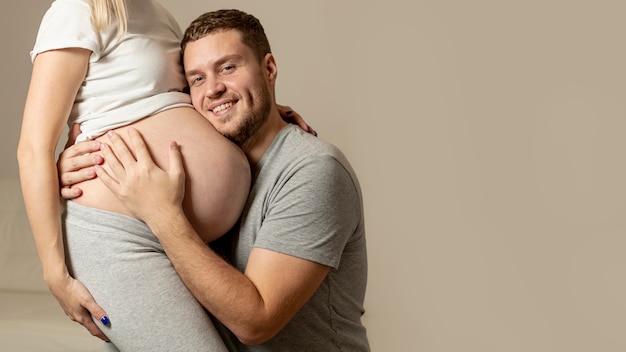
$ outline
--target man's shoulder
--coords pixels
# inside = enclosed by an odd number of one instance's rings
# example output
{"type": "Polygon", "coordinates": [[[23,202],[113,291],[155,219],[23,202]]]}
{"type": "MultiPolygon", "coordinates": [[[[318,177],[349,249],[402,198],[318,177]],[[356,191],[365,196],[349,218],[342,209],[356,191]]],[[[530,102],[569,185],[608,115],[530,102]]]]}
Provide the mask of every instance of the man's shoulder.
{"type": "Polygon", "coordinates": [[[327,141],[302,130],[302,129],[295,125],[290,125],[285,128],[283,142],[280,149],[281,153],[286,153],[294,156],[309,157],[313,158],[318,157],[338,157],[345,160],[345,154],[335,145],[327,141]]]}
{"type": "Polygon", "coordinates": [[[281,137],[281,140],[275,151],[276,153],[272,159],[271,163],[273,164],[274,172],[291,177],[298,173],[298,179],[317,179],[326,178],[342,174],[353,179],[353,182],[358,182],[356,175],[350,163],[344,153],[335,145],[318,137],[312,135],[296,126],[288,126],[281,137]]]}

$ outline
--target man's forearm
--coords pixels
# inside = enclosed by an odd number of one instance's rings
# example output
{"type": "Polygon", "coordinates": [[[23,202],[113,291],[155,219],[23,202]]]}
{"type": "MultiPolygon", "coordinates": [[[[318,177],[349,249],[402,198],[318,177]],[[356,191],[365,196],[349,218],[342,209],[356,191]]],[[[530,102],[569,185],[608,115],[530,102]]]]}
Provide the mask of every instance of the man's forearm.
{"type": "Polygon", "coordinates": [[[185,284],[200,303],[233,332],[243,343],[257,343],[267,338],[267,330],[271,323],[269,315],[265,309],[264,302],[255,285],[243,274],[226,262],[204,243],[190,224],[181,209],[176,209],[167,214],[162,214],[147,223],[158,238],[176,270],[185,284]]]}

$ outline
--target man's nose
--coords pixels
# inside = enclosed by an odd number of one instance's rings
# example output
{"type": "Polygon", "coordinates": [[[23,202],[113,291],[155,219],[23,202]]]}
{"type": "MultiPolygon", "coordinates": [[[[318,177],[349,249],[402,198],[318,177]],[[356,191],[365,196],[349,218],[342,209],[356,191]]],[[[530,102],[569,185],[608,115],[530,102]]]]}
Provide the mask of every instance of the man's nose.
{"type": "Polygon", "coordinates": [[[205,96],[210,98],[219,96],[220,95],[225,92],[225,85],[221,81],[216,79],[212,80],[208,79],[205,85],[206,90],[205,91],[205,96]]]}

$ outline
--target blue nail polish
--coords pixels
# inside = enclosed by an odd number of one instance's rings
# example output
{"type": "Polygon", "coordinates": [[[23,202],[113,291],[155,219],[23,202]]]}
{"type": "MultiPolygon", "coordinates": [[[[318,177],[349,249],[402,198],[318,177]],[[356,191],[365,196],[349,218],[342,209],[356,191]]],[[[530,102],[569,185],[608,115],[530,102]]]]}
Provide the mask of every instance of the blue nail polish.
{"type": "Polygon", "coordinates": [[[100,320],[102,324],[103,324],[108,326],[110,323],[110,321],[108,317],[107,316],[103,316],[100,320]]]}

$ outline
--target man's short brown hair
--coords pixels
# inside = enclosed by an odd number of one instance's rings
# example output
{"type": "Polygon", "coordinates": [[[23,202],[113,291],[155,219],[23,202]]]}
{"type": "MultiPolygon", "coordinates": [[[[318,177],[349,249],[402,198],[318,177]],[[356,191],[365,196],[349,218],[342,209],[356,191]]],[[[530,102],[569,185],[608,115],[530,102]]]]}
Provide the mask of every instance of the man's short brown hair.
{"type": "Polygon", "coordinates": [[[255,17],[242,11],[234,9],[225,9],[205,13],[194,20],[185,31],[181,44],[182,54],[184,57],[184,51],[188,43],[198,40],[210,34],[228,30],[235,30],[239,32],[243,43],[252,49],[260,62],[266,54],[271,53],[270,45],[260,21],[255,17]]]}

